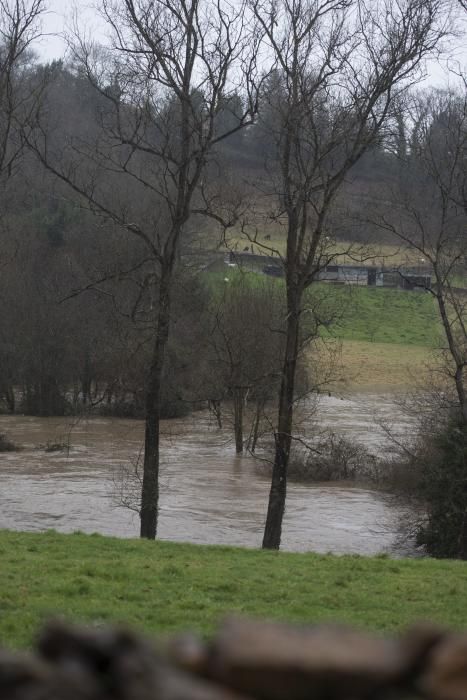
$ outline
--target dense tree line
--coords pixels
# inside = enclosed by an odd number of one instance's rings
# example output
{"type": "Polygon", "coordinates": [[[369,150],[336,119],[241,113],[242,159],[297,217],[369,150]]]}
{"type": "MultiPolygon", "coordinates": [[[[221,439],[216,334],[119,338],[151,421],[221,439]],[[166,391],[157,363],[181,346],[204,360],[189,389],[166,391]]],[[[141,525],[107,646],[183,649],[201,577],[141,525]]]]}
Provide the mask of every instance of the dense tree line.
{"type": "MultiPolygon", "coordinates": [[[[57,415],[91,409],[121,415],[144,416],[144,354],[147,350],[147,325],[152,323],[146,308],[157,301],[150,298],[144,265],[139,267],[144,255],[139,241],[129,239],[114,222],[93,215],[78,196],[43,169],[31,153],[23,152],[4,188],[1,219],[2,235],[1,277],[0,398],[2,410],[40,415],[57,415]]],[[[228,382],[218,386],[210,396],[195,388],[204,384],[199,372],[199,364],[180,359],[198,338],[202,314],[211,303],[212,291],[202,280],[203,255],[209,260],[209,248],[214,248],[219,237],[213,232],[210,243],[195,244],[199,229],[212,231],[212,224],[196,221],[180,262],[177,308],[174,312],[175,324],[168,359],[167,375],[170,379],[163,403],[163,416],[185,413],[198,402],[229,396],[228,382]],[[191,255],[197,245],[203,247],[204,254],[191,255]]],[[[94,132],[102,115],[101,99],[78,70],[60,63],[40,67],[29,57],[24,69],[30,83],[39,91],[47,79],[48,91],[41,98],[53,115],[77,136],[94,132]]],[[[241,177],[253,182],[272,146],[265,147],[268,130],[256,124],[240,132],[220,150],[218,159],[241,177]]],[[[232,128],[236,122],[238,96],[220,116],[226,128],[232,128]]],[[[386,165],[386,154],[381,148],[368,158],[372,170],[386,165]]],[[[211,325],[219,321],[218,311],[212,308],[211,325]]],[[[255,364],[249,360],[251,348],[243,357],[244,364],[255,364]]],[[[244,298],[242,309],[250,305],[244,298]]]]}
{"type": "MultiPolygon", "coordinates": [[[[148,292],[144,268],[138,268],[143,254],[138,241],[129,240],[113,222],[93,216],[76,195],[43,170],[31,154],[25,153],[5,185],[2,200],[1,312],[0,365],[0,393],[2,410],[45,415],[60,415],[93,406],[99,410],[137,416],[144,415],[144,377],[145,327],[151,320],[144,318],[148,292]]],[[[189,379],[190,372],[200,373],[197,362],[190,371],[186,362],[176,362],[190,326],[194,335],[185,345],[192,347],[202,311],[209,305],[213,293],[203,282],[202,255],[190,256],[200,226],[212,230],[211,225],[198,221],[186,246],[186,265],[180,265],[180,292],[174,333],[181,333],[180,339],[172,338],[173,348],[169,353],[170,390],[166,394],[163,412],[166,416],[185,411],[198,400],[216,399],[216,390],[211,398],[193,388],[204,383],[195,377],[189,379]]],[[[82,75],[72,68],[59,64],[43,67],[28,61],[28,80],[42,82],[45,74],[54,76],[46,98],[51,111],[73,129],[87,133],[96,128],[95,118],[100,112],[100,102],[82,75]]],[[[266,136],[271,139],[270,129],[261,127],[262,113],[260,109],[259,124],[238,133],[234,142],[224,147],[219,157],[243,178],[253,181],[267,157],[266,136]]],[[[380,144],[364,159],[349,186],[357,188],[361,181],[384,182],[393,155],[380,144]]],[[[227,111],[225,120],[232,125],[234,117],[227,111]]],[[[397,240],[392,231],[385,240],[397,240]]],[[[379,229],[373,227],[372,232],[377,239],[379,229]]],[[[218,238],[212,233],[212,248],[218,238]]],[[[244,299],[242,309],[250,305],[244,299]]],[[[243,357],[247,364],[249,352],[243,357]]],[[[219,391],[225,395],[225,385],[219,391]]]]}

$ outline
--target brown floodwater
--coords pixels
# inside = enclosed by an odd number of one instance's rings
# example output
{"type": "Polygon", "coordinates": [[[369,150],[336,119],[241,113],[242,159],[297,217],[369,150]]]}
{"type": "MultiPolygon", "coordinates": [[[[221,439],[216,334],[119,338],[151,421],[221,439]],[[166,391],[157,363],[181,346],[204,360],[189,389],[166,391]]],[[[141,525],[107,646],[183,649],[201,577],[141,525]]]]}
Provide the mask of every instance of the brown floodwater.
{"type": "MultiPolygon", "coordinates": [[[[138,515],[115,504],[115,474],[134,464],[142,448],[143,424],[139,421],[107,418],[77,419],[0,416],[0,430],[24,449],[18,452],[0,454],[0,528],[40,531],[52,528],[65,532],[80,530],[124,537],[138,536],[138,515]],[[42,446],[54,442],[69,442],[69,452],[46,452],[42,446]]],[[[265,518],[269,484],[267,476],[259,474],[254,458],[235,456],[230,432],[218,430],[207,414],[196,414],[190,418],[165,422],[161,474],[159,538],[170,540],[260,547],[265,518]]],[[[398,527],[408,511],[389,496],[376,491],[344,484],[300,484],[289,485],[282,543],[286,550],[371,554],[386,552],[396,555],[410,552],[410,548],[397,542],[398,527]]],[[[391,424],[398,434],[410,429],[410,420],[402,415],[392,397],[367,393],[348,398],[324,397],[320,404],[320,421],[334,430],[360,440],[376,452],[388,447],[384,431],[375,422],[376,416],[391,424]]]]}

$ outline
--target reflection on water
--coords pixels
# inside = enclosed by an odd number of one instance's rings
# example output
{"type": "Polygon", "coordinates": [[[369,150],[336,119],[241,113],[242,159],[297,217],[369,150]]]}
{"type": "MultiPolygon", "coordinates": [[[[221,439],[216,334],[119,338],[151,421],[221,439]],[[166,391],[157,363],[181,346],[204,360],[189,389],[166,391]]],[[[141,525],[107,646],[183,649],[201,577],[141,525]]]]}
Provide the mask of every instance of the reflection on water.
{"type": "MultiPolygon", "coordinates": [[[[112,476],[116,468],[132,463],[142,448],[143,424],[139,421],[99,418],[88,420],[0,416],[0,429],[25,450],[0,455],[0,528],[42,530],[53,528],[65,532],[77,530],[127,537],[138,536],[138,515],[112,505],[112,476]],[[47,453],[36,448],[49,442],[66,442],[70,438],[70,453],[47,453]]],[[[216,429],[206,416],[198,414],[188,419],[166,422],[164,428],[159,536],[163,539],[260,547],[266,511],[269,486],[268,478],[257,474],[253,458],[235,456],[227,433],[216,429]]],[[[283,535],[283,550],[373,554],[382,551],[399,552],[394,544],[396,528],[405,511],[387,496],[371,490],[336,484],[316,485],[289,484],[283,535]]],[[[400,413],[390,397],[365,394],[344,400],[328,397],[322,400],[320,412],[322,422],[335,430],[357,438],[375,450],[385,443],[384,431],[373,424],[377,412],[387,421],[400,413]]],[[[394,428],[402,433],[410,424],[400,419],[394,428]]]]}

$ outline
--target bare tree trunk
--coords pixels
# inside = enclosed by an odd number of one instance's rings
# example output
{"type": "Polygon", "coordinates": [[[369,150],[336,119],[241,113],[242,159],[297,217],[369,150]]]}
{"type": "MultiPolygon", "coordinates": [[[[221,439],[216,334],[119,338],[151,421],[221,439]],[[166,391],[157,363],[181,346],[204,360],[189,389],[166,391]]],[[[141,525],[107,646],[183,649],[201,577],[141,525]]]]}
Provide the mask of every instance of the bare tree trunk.
{"type": "Polygon", "coordinates": [[[164,358],[169,335],[170,315],[170,292],[171,270],[165,270],[160,283],[160,293],[159,310],[155,335],[153,356],[148,375],[148,387],[146,395],[145,444],[140,519],[140,536],[144,538],[155,539],[157,533],[159,492],[160,442],[160,395],[164,358]]]}
{"type": "Polygon", "coordinates": [[[214,414],[219,429],[222,429],[223,426],[222,421],[222,415],[221,400],[212,399],[208,401],[209,406],[209,410],[214,414]]]}
{"type": "Polygon", "coordinates": [[[301,295],[293,296],[288,292],[288,313],[286,335],[286,344],[279,402],[278,431],[275,436],[275,458],[273,469],[267,516],[262,547],[266,549],[279,549],[281,540],[282,524],[285,508],[287,484],[287,474],[292,436],[293,408],[296,369],[299,346],[299,307],[301,295]]]}
{"type": "Polygon", "coordinates": [[[237,454],[243,454],[243,408],[245,393],[244,387],[235,387],[233,392],[234,394],[234,428],[236,451],[237,454]]]}
{"type": "Polygon", "coordinates": [[[16,400],[14,387],[10,386],[6,391],[5,396],[8,406],[10,413],[14,414],[16,410],[16,400]]]}
{"type": "Polygon", "coordinates": [[[458,553],[458,557],[463,560],[467,560],[467,509],[464,512],[459,540],[458,553]]]}
{"type": "Polygon", "coordinates": [[[86,405],[92,401],[91,395],[92,377],[92,373],[90,355],[88,350],[86,350],[84,359],[84,363],[81,382],[82,384],[82,393],[83,405],[87,406],[86,405]]]}
{"type": "Polygon", "coordinates": [[[251,445],[250,450],[253,454],[255,452],[259,436],[259,429],[261,417],[264,409],[265,402],[263,398],[257,399],[255,416],[253,430],[251,440],[251,445]]]}
{"type": "Polygon", "coordinates": [[[16,403],[15,398],[14,387],[6,385],[1,388],[0,395],[3,395],[3,397],[10,413],[13,414],[15,413],[16,403]]]}
{"type": "Polygon", "coordinates": [[[290,451],[296,362],[299,345],[300,304],[304,289],[316,281],[317,275],[334,257],[322,239],[335,200],[350,170],[374,142],[388,117],[396,88],[417,70],[423,57],[433,50],[444,31],[438,20],[439,3],[410,0],[402,6],[397,0],[380,3],[364,3],[365,11],[361,12],[360,3],[337,0],[322,2],[288,2],[284,0],[252,0],[253,9],[276,61],[275,75],[265,94],[271,118],[263,125],[274,142],[274,160],[270,172],[270,186],[279,204],[273,212],[274,221],[287,217],[287,250],[284,262],[287,275],[287,320],[286,343],[279,403],[275,458],[263,547],[279,549],[285,503],[287,472],[290,451]]]}

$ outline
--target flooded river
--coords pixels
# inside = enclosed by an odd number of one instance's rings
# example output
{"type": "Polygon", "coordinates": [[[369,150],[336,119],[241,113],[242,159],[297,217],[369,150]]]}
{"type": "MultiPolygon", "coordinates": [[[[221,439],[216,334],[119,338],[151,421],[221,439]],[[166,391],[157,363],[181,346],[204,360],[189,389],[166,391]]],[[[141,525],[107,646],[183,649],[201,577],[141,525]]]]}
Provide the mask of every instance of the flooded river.
{"type": "MultiPolygon", "coordinates": [[[[143,425],[140,421],[100,418],[87,420],[0,416],[0,431],[24,448],[21,452],[0,454],[0,528],[38,531],[53,528],[66,533],[77,530],[127,537],[137,536],[139,523],[137,515],[126,509],[115,507],[113,475],[136,460],[142,445],[143,425]],[[38,447],[49,442],[70,442],[70,452],[49,453],[38,447]]],[[[235,456],[229,432],[218,430],[204,413],[185,419],[165,422],[164,426],[159,535],[162,539],[260,547],[266,511],[269,483],[268,477],[258,475],[254,458],[235,456]]],[[[373,554],[384,551],[394,554],[404,553],[396,543],[397,526],[405,513],[390,497],[375,491],[339,484],[290,484],[283,533],[283,550],[373,554]]],[[[400,411],[390,396],[362,394],[348,399],[325,397],[320,403],[320,416],[324,424],[350,437],[355,436],[370,448],[379,449],[385,444],[384,431],[375,424],[375,416],[390,422],[400,433],[410,427],[409,419],[400,419],[400,411]]]]}

